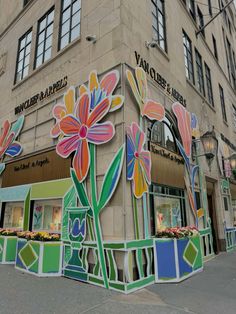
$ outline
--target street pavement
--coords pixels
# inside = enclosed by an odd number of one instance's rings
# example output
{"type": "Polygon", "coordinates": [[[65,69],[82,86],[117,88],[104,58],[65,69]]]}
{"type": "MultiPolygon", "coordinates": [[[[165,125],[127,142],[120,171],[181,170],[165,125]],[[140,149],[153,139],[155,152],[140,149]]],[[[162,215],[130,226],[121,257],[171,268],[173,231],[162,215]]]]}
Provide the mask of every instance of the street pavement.
{"type": "Polygon", "coordinates": [[[118,313],[141,314],[181,314],[185,313],[210,314],[236,314],[236,252],[227,253],[223,253],[205,264],[204,271],[179,284],[156,284],[129,295],[125,295],[64,278],[40,278],[15,270],[13,266],[5,265],[0,265],[0,314],[47,314],[51,313],[62,314],[80,314],[84,313],[93,314],[114,314],[118,313]]]}

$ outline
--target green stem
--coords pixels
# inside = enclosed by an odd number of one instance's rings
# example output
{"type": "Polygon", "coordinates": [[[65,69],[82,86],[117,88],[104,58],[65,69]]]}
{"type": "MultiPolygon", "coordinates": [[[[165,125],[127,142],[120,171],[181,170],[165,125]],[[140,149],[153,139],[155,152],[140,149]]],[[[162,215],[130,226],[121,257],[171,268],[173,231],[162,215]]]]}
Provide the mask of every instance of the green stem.
{"type": "Polygon", "coordinates": [[[87,216],[88,229],[90,238],[93,242],[95,240],[92,224],[92,218],[89,216],[87,216]]]}
{"type": "Polygon", "coordinates": [[[136,240],[140,239],[139,228],[138,213],[137,205],[137,201],[134,195],[133,194],[132,192],[133,203],[133,207],[134,221],[135,236],[136,240]]]}
{"type": "Polygon", "coordinates": [[[105,288],[109,288],[108,278],[107,273],[105,257],[103,243],[102,239],[100,223],[99,216],[99,209],[97,203],[97,199],[96,178],[96,162],[95,157],[96,155],[95,146],[94,144],[90,144],[90,170],[91,198],[94,216],[93,218],[94,226],[95,233],[97,242],[97,246],[99,257],[104,283],[105,288]]]}

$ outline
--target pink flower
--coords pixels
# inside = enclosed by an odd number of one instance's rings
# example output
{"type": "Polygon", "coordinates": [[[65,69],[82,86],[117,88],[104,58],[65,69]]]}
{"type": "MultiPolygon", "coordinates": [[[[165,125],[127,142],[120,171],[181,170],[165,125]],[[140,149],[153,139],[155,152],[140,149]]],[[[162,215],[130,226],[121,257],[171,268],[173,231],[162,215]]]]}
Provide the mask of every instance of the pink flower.
{"type": "Polygon", "coordinates": [[[73,114],[75,105],[75,91],[74,87],[70,87],[70,88],[64,95],[64,103],[62,104],[56,104],[53,108],[53,112],[52,110],[53,116],[56,120],[56,122],[54,126],[52,128],[50,133],[52,138],[57,138],[58,136],[62,137],[61,131],[59,125],[60,122],[62,118],[69,114],[73,114]]]}
{"type": "Polygon", "coordinates": [[[187,111],[185,107],[184,107],[179,103],[177,102],[172,105],[172,109],[177,119],[178,124],[178,128],[181,137],[184,150],[188,158],[190,158],[191,154],[192,138],[191,118],[191,113],[187,111]]]}
{"type": "Polygon", "coordinates": [[[111,103],[111,98],[105,97],[90,113],[90,106],[91,102],[90,95],[85,92],[79,99],[75,109],[75,116],[71,115],[65,116],[59,123],[60,130],[61,130],[65,137],[59,141],[56,147],[56,151],[61,157],[66,158],[73,152],[75,152],[73,159],[73,165],[79,181],[81,182],[86,178],[90,164],[90,157],[88,143],[92,143],[97,145],[105,143],[111,140],[115,134],[114,125],[110,122],[98,123],[109,111],[111,103]]]}

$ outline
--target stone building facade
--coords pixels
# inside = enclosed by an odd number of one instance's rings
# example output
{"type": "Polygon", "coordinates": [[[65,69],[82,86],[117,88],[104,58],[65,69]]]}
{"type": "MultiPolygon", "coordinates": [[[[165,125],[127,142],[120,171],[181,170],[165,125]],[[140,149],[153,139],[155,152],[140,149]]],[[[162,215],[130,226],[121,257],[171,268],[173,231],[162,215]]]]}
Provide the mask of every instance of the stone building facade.
{"type": "MultiPolygon", "coordinates": [[[[138,66],[143,67],[147,75],[150,97],[163,105],[169,114],[168,122],[176,128],[176,122],[171,111],[172,104],[177,101],[183,104],[188,111],[195,113],[198,118],[201,135],[214,128],[217,137],[226,151],[224,158],[229,157],[236,149],[236,65],[235,56],[236,12],[233,3],[200,33],[196,33],[227,1],[212,0],[208,1],[174,0],[72,0],[56,1],[52,0],[8,1],[0,0],[0,123],[7,119],[14,122],[20,114],[25,116],[25,123],[18,139],[24,148],[22,154],[14,159],[6,159],[6,169],[2,176],[2,188],[6,188],[28,184],[65,178],[69,177],[70,160],[62,160],[54,155],[57,140],[50,137],[50,131],[55,122],[52,113],[53,106],[57,103],[63,102],[63,95],[70,86],[75,86],[77,95],[79,85],[88,83],[89,73],[96,68],[99,78],[113,69],[119,70],[120,80],[115,93],[124,95],[125,101],[121,109],[108,114],[108,118],[115,126],[116,134],[112,141],[98,148],[97,153],[97,163],[98,181],[100,183],[108,165],[117,150],[125,141],[126,128],[133,121],[139,121],[139,113],[126,79],[126,69],[132,70],[138,66]],[[39,164],[38,168],[29,169],[33,161],[39,164]]],[[[221,174],[217,156],[213,160],[210,169],[204,156],[199,158],[203,180],[196,179],[195,187],[199,194],[199,208],[203,206],[203,191],[206,197],[205,202],[215,236],[215,252],[225,249],[225,226],[234,227],[234,209],[236,205],[236,182],[233,174],[226,179],[224,168],[221,174]]],[[[184,212],[182,219],[183,224],[191,225],[195,220],[190,210],[183,180],[184,170],[181,165],[158,158],[152,176],[157,178],[153,185],[148,209],[149,233],[154,234],[156,230],[156,196],[158,206],[174,206],[171,200],[175,200],[184,212]]],[[[115,194],[101,215],[101,224],[104,240],[133,240],[135,235],[131,196],[125,192],[130,191],[130,185],[126,178],[126,166],[123,171],[115,194]]],[[[139,209],[140,231],[141,239],[145,233],[142,218],[143,213],[139,209]]],[[[146,122],[146,136],[151,140],[151,126],[146,122]]],[[[168,144],[166,139],[163,144],[165,149],[173,151],[168,144]]],[[[202,145],[198,154],[204,154],[202,145]]],[[[169,145],[173,145],[170,132],[169,145]]],[[[0,219],[4,225],[4,216],[0,219]]]]}

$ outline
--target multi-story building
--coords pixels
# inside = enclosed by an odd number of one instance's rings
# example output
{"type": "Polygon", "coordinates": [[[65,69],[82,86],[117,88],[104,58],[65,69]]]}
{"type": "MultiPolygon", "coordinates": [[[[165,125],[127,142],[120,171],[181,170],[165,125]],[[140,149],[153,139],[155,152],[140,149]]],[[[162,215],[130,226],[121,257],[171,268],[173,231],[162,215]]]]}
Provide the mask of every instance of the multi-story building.
{"type": "Polygon", "coordinates": [[[55,104],[72,101],[73,94],[67,93],[70,86],[74,86],[76,97],[80,94],[79,86],[88,82],[90,71],[96,70],[100,81],[108,71],[117,70],[120,78],[114,93],[124,96],[124,106],[108,114],[108,118],[114,125],[116,134],[112,140],[97,148],[97,176],[99,189],[104,175],[113,156],[125,141],[126,127],[134,121],[139,122],[139,113],[126,77],[126,70],[132,71],[137,65],[146,71],[150,98],[163,105],[166,111],[166,118],[163,122],[143,121],[152,158],[151,182],[147,200],[147,213],[143,220],[142,204],[131,197],[130,182],[126,180],[126,166],[124,166],[116,192],[100,216],[103,240],[120,241],[148,237],[156,232],[160,223],[167,227],[194,224],[194,219],[186,191],[183,161],[176,144],[176,138],[180,138],[176,119],[172,111],[172,104],[179,101],[188,111],[196,114],[201,135],[213,129],[218,141],[218,151],[210,165],[203,153],[202,144],[193,154],[192,163],[198,163],[201,170],[195,181],[196,207],[204,209],[204,219],[199,222],[199,229],[212,227],[215,253],[226,249],[225,234],[226,227],[233,227],[236,219],[236,178],[229,166],[229,158],[236,150],[236,12],[233,2],[203,30],[198,31],[230,1],[206,0],[199,1],[189,0],[48,0],[0,1],[0,123],[7,119],[12,123],[24,114],[24,125],[18,138],[23,148],[22,153],[14,158],[5,157],[6,170],[2,173],[1,199],[2,203],[1,226],[39,230],[61,231],[62,196],[71,185],[70,176],[71,156],[64,160],[56,154],[55,149],[59,139],[50,137],[50,131],[56,121],[52,111],[55,104]],[[40,206],[44,219],[38,225],[34,223],[34,213],[40,206]],[[134,222],[135,218],[139,220],[138,236],[134,222]],[[133,213],[133,206],[138,206],[137,217],[133,213]],[[65,181],[65,186],[56,185],[65,181]],[[172,218],[177,210],[177,218],[172,218]],[[146,218],[147,230],[144,222],[146,218]]]}

